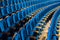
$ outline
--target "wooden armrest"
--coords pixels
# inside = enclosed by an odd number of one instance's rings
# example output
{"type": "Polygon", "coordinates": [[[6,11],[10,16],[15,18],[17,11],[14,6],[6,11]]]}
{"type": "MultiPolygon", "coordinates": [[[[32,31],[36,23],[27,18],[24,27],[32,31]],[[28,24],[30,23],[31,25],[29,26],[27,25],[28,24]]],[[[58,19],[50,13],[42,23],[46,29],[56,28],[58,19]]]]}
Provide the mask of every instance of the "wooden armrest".
{"type": "Polygon", "coordinates": [[[36,40],[36,37],[32,36],[31,35],[30,40],[36,40]]]}
{"type": "Polygon", "coordinates": [[[32,31],[38,33],[40,32],[38,31],[32,31]]]}
{"type": "Polygon", "coordinates": [[[60,28],[60,26],[57,26],[57,28],[60,28]]]}
{"type": "Polygon", "coordinates": [[[60,30],[56,30],[59,32],[60,32],[60,30]]]}
{"type": "Polygon", "coordinates": [[[42,23],[37,23],[43,25],[45,24],[42,23]]]}
{"type": "Polygon", "coordinates": [[[39,26],[35,28],[40,28],[38,29],[42,28],[39,26]]]}
{"type": "Polygon", "coordinates": [[[60,34],[56,34],[56,36],[60,36],[60,34]]]}

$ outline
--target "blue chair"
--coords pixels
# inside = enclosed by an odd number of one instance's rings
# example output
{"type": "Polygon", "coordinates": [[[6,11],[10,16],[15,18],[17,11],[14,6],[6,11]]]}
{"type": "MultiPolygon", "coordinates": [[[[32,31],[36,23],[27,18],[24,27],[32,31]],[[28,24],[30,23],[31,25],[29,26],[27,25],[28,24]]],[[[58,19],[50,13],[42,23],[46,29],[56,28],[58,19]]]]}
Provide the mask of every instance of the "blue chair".
{"type": "Polygon", "coordinates": [[[4,20],[0,21],[0,28],[2,32],[6,29],[4,29],[3,21],[4,20]]]}
{"type": "Polygon", "coordinates": [[[1,7],[0,10],[0,19],[2,16],[1,7]]]}
{"type": "Polygon", "coordinates": [[[25,28],[24,27],[21,31],[21,34],[22,40],[27,40],[29,35],[27,35],[27,32],[25,28]]]}
{"type": "Polygon", "coordinates": [[[31,12],[30,8],[27,8],[27,10],[28,14],[26,15],[30,15],[31,13],[31,12]]]}
{"type": "Polygon", "coordinates": [[[9,30],[8,23],[7,22],[7,18],[3,20],[4,30],[5,28],[4,32],[8,32],[9,30]]]}
{"type": "Polygon", "coordinates": [[[14,0],[11,0],[11,4],[14,5],[15,4],[14,0]]]}
{"type": "Polygon", "coordinates": [[[11,8],[12,12],[16,12],[17,8],[16,9],[16,5],[12,5],[11,8]]]}
{"type": "Polygon", "coordinates": [[[19,6],[21,5],[17,4],[16,3],[17,9],[19,12],[21,8],[19,6]]]}
{"type": "Polygon", "coordinates": [[[14,40],[21,40],[21,33],[19,34],[18,32],[14,38],[14,40]]]}
{"type": "Polygon", "coordinates": [[[33,11],[32,8],[33,10],[32,6],[28,9],[29,11],[30,16],[33,11]]]}
{"type": "Polygon", "coordinates": [[[7,0],[4,0],[4,6],[7,6],[7,0]]]}
{"type": "Polygon", "coordinates": [[[2,16],[6,16],[7,14],[7,8],[6,7],[4,8],[5,7],[1,8],[1,10],[2,16]]]}
{"type": "Polygon", "coordinates": [[[28,10],[30,8],[26,8],[25,14],[26,13],[28,15],[29,15],[28,10]]]}
{"type": "Polygon", "coordinates": [[[18,5],[19,2],[20,4],[19,0],[16,0],[18,5]]]}
{"type": "Polygon", "coordinates": [[[22,16],[21,12],[17,12],[18,18],[18,20],[22,20],[22,16]]]}
{"type": "Polygon", "coordinates": [[[13,6],[7,6],[7,13],[9,14],[13,14],[11,13],[15,11],[14,10],[13,6]]]}
{"type": "Polygon", "coordinates": [[[1,21],[0,20],[1,24],[0,22],[0,28],[1,30],[0,31],[3,32],[8,32],[9,30],[9,29],[6,19],[5,19],[1,21]]]}
{"type": "Polygon", "coordinates": [[[32,29],[30,23],[26,25],[26,28],[28,36],[32,36],[33,34],[32,29]]]}
{"type": "Polygon", "coordinates": [[[18,7],[19,9],[17,10],[21,10],[21,4],[19,2],[18,7]]]}
{"type": "Polygon", "coordinates": [[[8,0],[7,3],[7,5],[11,5],[11,0],[8,0]]]}
{"type": "Polygon", "coordinates": [[[13,0],[15,5],[16,3],[17,5],[17,0],[13,0]]]}
{"type": "Polygon", "coordinates": [[[19,4],[15,4],[16,11],[20,10],[17,8],[19,8],[18,5],[19,4]]]}
{"type": "Polygon", "coordinates": [[[29,6],[29,2],[26,2],[26,6],[29,6]]]}
{"type": "Polygon", "coordinates": [[[35,19],[34,17],[35,24],[36,26],[37,22],[36,17],[35,19]]]}
{"type": "Polygon", "coordinates": [[[25,1],[21,0],[19,1],[22,3],[25,1]]]}
{"type": "Polygon", "coordinates": [[[30,24],[32,28],[33,29],[34,29],[35,25],[36,27],[35,22],[33,18],[30,22],[30,24]]]}
{"type": "Polygon", "coordinates": [[[13,21],[16,25],[18,22],[18,14],[14,14],[13,17],[13,21]]]}
{"type": "Polygon", "coordinates": [[[12,40],[12,37],[8,37],[7,40],[12,40]]]}
{"type": "Polygon", "coordinates": [[[22,13],[23,20],[26,16],[25,10],[22,10],[21,15],[22,13]]]}
{"type": "Polygon", "coordinates": [[[0,5],[1,7],[4,6],[3,3],[3,1],[0,1],[0,5]]]}
{"type": "Polygon", "coordinates": [[[26,2],[22,2],[24,3],[21,3],[22,7],[23,8],[27,7],[26,4],[26,2]]]}
{"type": "Polygon", "coordinates": [[[10,16],[6,19],[7,21],[8,27],[14,27],[13,17],[11,16],[10,18],[10,16]]]}

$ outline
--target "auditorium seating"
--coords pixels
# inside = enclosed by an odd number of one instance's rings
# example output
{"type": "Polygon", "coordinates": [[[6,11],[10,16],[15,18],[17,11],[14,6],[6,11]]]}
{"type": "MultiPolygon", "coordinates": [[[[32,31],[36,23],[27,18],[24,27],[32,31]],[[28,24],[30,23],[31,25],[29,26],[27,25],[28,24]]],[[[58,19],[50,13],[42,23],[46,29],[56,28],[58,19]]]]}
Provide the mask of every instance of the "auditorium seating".
{"type": "Polygon", "coordinates": [[[59,14],[60,9],[58,9],[55,13],[52,19],[51,27],[50,28],[48,33],[48,37],[47,40],[58,40],[59,35],[56,34],[58,34],[59,26],[58,22],[60,21],[59,18],[59,16],[60,12],[59,14]],[[58,14],[57,15],[57,13],[58,13],[58,14]],[[54,29],[53,30],[53,28],[54,28],[54,29]],[[53,37],[53,38],[52,39],[52,37],[53,37]]]}
{"type": "Polygon", "coordinates": [[[46,40],[58,40],[59,38],[58,37],[60,36],[59,31],[60,33],[59,27],[60,29],[60,11],[59,13],[60,9],[60,0],[0,0],[0,40],[39,40],[39,38],[40,38],[43,31],[46,26],[45,25],[49,22],[47,21],[52,20],[50,27],[48,31],[48,35],[46,40]]]}

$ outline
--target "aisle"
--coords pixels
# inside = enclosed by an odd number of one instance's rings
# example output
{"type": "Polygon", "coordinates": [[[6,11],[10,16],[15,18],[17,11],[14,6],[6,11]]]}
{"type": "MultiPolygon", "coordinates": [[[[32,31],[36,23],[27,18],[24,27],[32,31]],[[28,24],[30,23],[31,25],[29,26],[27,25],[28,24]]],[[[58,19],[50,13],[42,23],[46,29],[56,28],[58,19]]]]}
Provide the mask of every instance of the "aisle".
{"type": "Polygon", "coordinates": [[[42,33],[42,36],[41,34],[39,40],[46,40],[49,27],[50,27],[51,20],[49,20],[49,21],[46,25],[42,33]]]}

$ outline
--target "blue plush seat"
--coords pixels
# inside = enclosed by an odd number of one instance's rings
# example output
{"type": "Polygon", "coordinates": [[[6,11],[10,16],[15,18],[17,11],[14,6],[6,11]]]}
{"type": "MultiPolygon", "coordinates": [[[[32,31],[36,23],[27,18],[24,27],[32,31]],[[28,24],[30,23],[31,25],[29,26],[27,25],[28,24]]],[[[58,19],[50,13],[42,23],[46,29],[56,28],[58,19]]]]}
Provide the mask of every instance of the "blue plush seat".
{"type": "Polygon", "coordinates": [[[14,23],[18,23],[18,14],[14,14],[13,17],[13,21],[14,23]]]}
{"type": "Polygon", "coordinates": [[[19,34],[18,32],[17,34],[14,38],[14,40],[22,40],[21,37],[21,33],[19,34]]]}
{"type": "Polygon", "coordinates": [[[12,5],[11,8],[12,12],[16,12],[17,8],[16,9],[17,6],[16,5],[12,5]]]}
{"type": "Polygon", "coordinates": [[[14,8],[12,6],[7,6],[7,12],[8,14],[12,14],[12,12],[14,12],[14,10],[13,10],[14,8]],[[12,9],[13,8],[13,9],[12,9]]]}
{"type": "Polygon", "coordinates": [[[8,27],[13,27],[14,23],[13,21],[13,17],[11,17],[13,16],[9,17],[5,20],[7,20],[8,27]]]}
{"type": "Polygon", "coordinates": [[[2,17],[7,15],[7,7],[4,8],[3,6],[1,9],[2,17]]]}
{"type": "Polygon", "coordinates": [[[25,28],[24,27],[21,31],[21,34],[22,40],[28,40],[29,34],[26,33],[28,32],[29,33],[28,29],[27,32],[25,28]]]}
{"type": "Polygon", "coordinates": [[[2,32],[6,29],[4,29],[3,21],[4,20],[0,21],[0,28],[2,32]]]}

